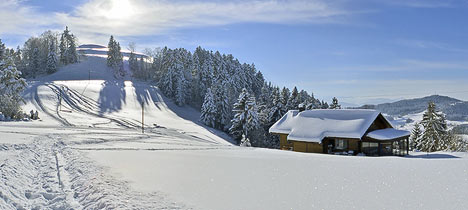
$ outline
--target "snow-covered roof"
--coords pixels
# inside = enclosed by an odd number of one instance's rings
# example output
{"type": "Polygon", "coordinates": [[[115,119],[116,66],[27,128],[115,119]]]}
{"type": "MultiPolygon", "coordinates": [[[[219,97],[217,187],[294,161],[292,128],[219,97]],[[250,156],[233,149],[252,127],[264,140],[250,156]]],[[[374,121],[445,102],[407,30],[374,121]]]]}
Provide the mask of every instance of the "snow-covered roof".
{"type": "Polygon", "coordinates": [[[272,133],[277,133],[288,134],[288,140],[304,141],[309,142],[321,142],[324,137],[360,138],[364,135],[367,130],[378,116],[381,113],[375,110],[363,109],[319,109],[315,110],[308,110],[301,112],[294,110],[290,111],[286,114],[268,130],[272,133]]]}
{"type": "Polygon", "coordinates": [[[399,138],[407,136],[411,135],[410,134],[410,132],[402,130],[398,130],[393,128],[387,128],[385,129],[381,129],[369,132],[366,136],[373,139],[380,140],[390,140],[399,138]]]}
{"type": "Polygon", "coordinates": [[[77,48],[107,48],[106,46],[95,44],[84,44],[82,45],[81,45],[77,48]]]}
{"type": "MultiPolygon", "coordinates": [[[[84,53],[86,55],[103,55],[107,56],[107,53],[109,49],[106,46],[94,44],[82,44],[84,45],[80,45],[77,49],[77,51],[84,53]]],[[[121,52],[124,57],[129,57],[131,52],[131,51],[123,49],[121,49],[121,52]]],[[[144,54],[137,52],[133,52],[134,55],[139,58],[141,57],[145,58],[148,56],[144,54]]]]}

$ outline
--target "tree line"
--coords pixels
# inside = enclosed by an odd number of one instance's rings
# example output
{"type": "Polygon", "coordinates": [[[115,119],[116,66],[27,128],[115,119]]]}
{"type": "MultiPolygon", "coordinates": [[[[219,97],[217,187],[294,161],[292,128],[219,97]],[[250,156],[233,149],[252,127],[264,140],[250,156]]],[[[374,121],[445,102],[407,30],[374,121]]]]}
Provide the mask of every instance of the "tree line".
{"type": "Polygon", "coordinates": [[[279,148],[279,138],[269,134],[268,129],[289,110],[302,108],[306,109],[316,109],[341,108],[337,99],[333,98],[332,104],[316,99],[313,94],[303,90],[299,90],[295,87],[291,90],[286,87],[281,88],[264,79],[262,72],[257,70],[254,64],[242,63],[231,55],[222,54],[218,51],[214,52],[197,47],[193,53],[183,48],[171,49],[166,47],[153,51],[147,50],[147,54],[151,56],[151,61],[149,65],[145,65],[142,59],[129,58],[129,64],[134,76],[138,78],[153,81],[166,97],[173,99],[178,106],[191,106],[201,111],[200,121],[206,125],[229,133],[240,143],[250,144],[254,146],[273,148],[279,148]]]}
{"type": "Polygon", "coordinates": [[[76,38],[66,26],[62,34],[50,31],[46,31],[38,37],[32,37],[27,40],[22,47],[19,46],[15,49],[6,48],[0,38],[0,112],[8,118],[15,119],[20,119],[24,117],[24,113],[21,112],[20,104],[23,102],[21,95],[26,86],[26,82],[24,78],[34,78],[40,75],[51,74],[57,71],[61,65],[66,65],[78,62],[78,55],[76,49],[76,38]]]}

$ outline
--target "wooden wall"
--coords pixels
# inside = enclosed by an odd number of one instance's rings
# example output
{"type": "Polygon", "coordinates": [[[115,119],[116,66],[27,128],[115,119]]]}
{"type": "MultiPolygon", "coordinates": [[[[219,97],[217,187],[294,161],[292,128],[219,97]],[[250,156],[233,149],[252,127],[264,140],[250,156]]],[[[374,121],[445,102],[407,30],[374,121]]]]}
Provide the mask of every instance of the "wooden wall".
{"type": "Polygon", "coordinates": [[[287,141],[287,134],[279,134],[280,138],[280,149],[285,150],[290,150],[290,147],[291,149],[293,145],[287,141]]]}
{"type": "Polygon", "coordinates": [[[318,153],[323,153],[323,148],[321,144],[312,142],[308,142],[292,141],[293,143],[293,151],[301,152],[318,153]]]}
{"type": "Polygon", "coordinates": [[[381,115],[383,114],[379,114],[378,116],[371,125],[366,132],[367,133],[375,130],[388,128],[392,128],[390,124],[383,118],[385,117],[381,115]]]}

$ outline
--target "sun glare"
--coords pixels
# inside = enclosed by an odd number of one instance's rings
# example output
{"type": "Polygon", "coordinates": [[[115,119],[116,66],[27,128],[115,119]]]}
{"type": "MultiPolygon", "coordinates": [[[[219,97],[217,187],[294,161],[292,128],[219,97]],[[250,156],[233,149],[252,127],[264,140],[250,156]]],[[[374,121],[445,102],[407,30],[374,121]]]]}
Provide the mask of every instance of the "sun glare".
{"type": "Polygon", "coordinates": [[[105,12],[105,16],[110,19],[120,19],[127,18],[131,16],[133,12],[132,5],[131,5],[129,0],[112,0],[111,2],[110,9],[105,12]]]}

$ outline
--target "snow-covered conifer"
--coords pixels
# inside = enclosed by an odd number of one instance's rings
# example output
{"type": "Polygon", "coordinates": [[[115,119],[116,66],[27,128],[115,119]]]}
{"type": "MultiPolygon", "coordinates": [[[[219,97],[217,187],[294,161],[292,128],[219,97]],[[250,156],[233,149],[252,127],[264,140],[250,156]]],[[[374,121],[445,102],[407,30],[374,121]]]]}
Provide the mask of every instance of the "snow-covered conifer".
{"type": "Polygon", "coordinates": [[[411,149],[416,149],[419,147],[417,146],[421,144],[421,139],[422,133],[420,123],[415,123],[415,124],[412,130],[410,140],[410,145],[411,149]]]}
{"type": "Polygon", "coordinates": [[[119,43],[115,41],[115,40],[111,34],[111,36],[108,45],[107,60],[107,64],[108,66],[113,68],[114,72],[114,76],[118,77],[122,77],[126,74],[125,73],[123,66],[123,56],[121,52],[121,48],[119,43]]]}
{"type": "Polygon", "coordinates": [[[17,70],[14,61],[11,57],[9,57],[0,62],[0,111],[6,116],[13,118],[16,116],[21,109],[20,104],[23,101],[21,95],[26,86],[26,82],[21,76],[21,72],[17,70]]]}
{"type": "Polygon", "coordinates": [[[129,57],[128,64],[129,62],[129,68],[132,73],[134,77],[138,77],[137,76],[139,72],[139,67],[137,58],[134,52],[132,51],[131,50],[129,57]]]}
{"type": "Polygon", "coordinates": [[[113,35],[111,35],[108,43],[107,60],[107,66],[112,67],[114,66],[116,57],[115,59],[114,57],[115,55],[115,48],[116,46],[115,41],[113,37],[113,35]]]}
{"type": "Polygon", "coordinates": [[[5,60],[6,56],[6,48],[4,42],[3,44],[0,38],[0,61],[5,60]]]}
{"type": "Polygon", "coordinates": [[[176,104],[180,106],[181,106],[185,105],[186,101],[187,83],[188,83],[184,75],[184,71],[183,73],[181,68],[177,74],[177,80],[175,94],[176,104]]]}
{"type": "Polygon", "coordinates": [[[288,110],[293,110],[298,109],[299,102],[298,101],[298,92],[297,87],[294,87],[292,92],[291,93],[291,94],[287,102],[287,106],[286,104],[288,110]]]}
{"type": "Polygon", "coordinates": [[[328,109],[329,107],[328,103],[323,101],[322,99],[321,105],[321,109],[328,109]]]}
{"type": "Polygon", "coordinates": [[[31,60],[31,64],[30,68],[32,73],[32,76],[35,77],[38,71],[39,73],[40,69],[39,51],[38,48],[34,48],[31,60]]]}
{"type": "Polygon", "coordinates": [[[246,89],[244,88],[239,96],[238,101],[234,105],[233,112],[235,113],[234,117],[231,121],[232,125],[229,130],[231,134],[236,139],[240,141],[242,137],[244,140],[249,138],[249,132],[259,127],[259,120],[255,98],[250,96],[246,89]]]}
{"type": "Polygon", "coordinates": [[[47,57],[46,72],[50,74],[56,72],[58,67],[57,66],[57,62],[58,62],[56,53],[55,48],[55,43],[53,42],[51,42],[49,48],[49,52],[47,57]]]}
{"type": "Polygon", "coordinates": [[[467,152],[468,146],[468,142],[465,142],[462,137],[456,135],[453,131],[450,131],[446,134],[445,139],[446,137],[447,146],[446,150],[448,151],[457,152],[467,152]]]}
{"type": "Polygon", "coordinates": [[[209,126],[211,127],[215,127],[216,110],[216,106],[214,100],[213,92],[211,90],[209,87],[205,95],[203,104],[201,110],[201,114],[200,119],[204,124],[209,126]]]}
{"type": "Polygon", "coordinates": [[[288,111],[288,107],[287,107],[289,99],[290,93],[289,89],[285,87],[284,86],[280,94],[280,100],[283,106],[283,111],[284,113],[288,111]]]}
{"type": "Polygon", "coordinates": [[[445,137],[447,133],[447,127],[446,123],[445,118],[442,113],[441,113],[436,110],[436,106],[433,102],[429,102],[428,107],[424,114],[422,119],[421,124],[424,128],[423,134],[421,138],[421,142],[418,146],[421,151],[427,152],[431,152],[443,150],[447,149],[447,143],[445,137]]]}
{"type": "Polygon", "coordinates": [[[76,49],[76,40],[75,36],[71,33],[67,26],[63,33],[61,35],[59,47],[60,53],[60,62],[65,65],[78,62],[78,55],[76,49]]]}
{"type": "Polygon", "coordinates": [[[77,63],[78,61],[78,55],[76,49],[76,39],[74,35],[73,34],[69,34],[67,37],[68,41],[68,46],[67,55],[68,63],[77,63]]]}
{"type": "Polygon", "coordinates": [[[334,98],[333,96],[332,103],[329,107],[329,109],[341,109],[341,105],[339,105],[338,100],[335,96],[334,98]]]}
{"type": "Polygon", "coordinates": [[[283,103],[282,105],[280,96],[281,97],[278,91],[278,89],[274,89],[273,96],[273,102],[272,107],[270,107],[268,118],[268,126],[271,126],[281,118],[285,113],[283,107],[283,103]]]}

